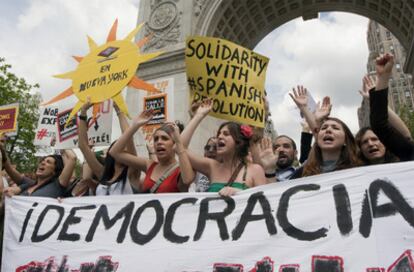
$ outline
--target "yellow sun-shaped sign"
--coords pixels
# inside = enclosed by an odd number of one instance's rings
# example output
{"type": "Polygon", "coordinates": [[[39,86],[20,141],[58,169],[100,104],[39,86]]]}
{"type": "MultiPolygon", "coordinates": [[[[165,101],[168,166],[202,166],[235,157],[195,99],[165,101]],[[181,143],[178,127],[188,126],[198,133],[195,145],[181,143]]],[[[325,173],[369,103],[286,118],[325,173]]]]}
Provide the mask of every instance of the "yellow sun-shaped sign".
{"type": "Polygon", "coordinates": [[[77,69],[71,72],[54,76],[59,78],[72,79],[72,86],[61,93],[44,104],[50,104],[74,94],[79,100],[73,109],[68,119],[68,122],[74,116],[87,101],[88,97],[94,105],[93,111],[94,119],[99,109],[99,103],[110,98],[117,104],[121,111],[128,115],[128,110],[121,93],[122,89],[127,85],[138,89],[142,89],[152,92],[159,92],[154,86],[138,78],[135,74],[139,64],[159,56],[161,52],[145,54],[140,54],[140,48],[150,39],[150,35],[135,43],[131,41],[135,36],[142,26],[142,24],[128,34],[126,38],[122,40],[116,40],[116,34],[118,21],[116,19],[107,37],[107,41],[104,45],[98,46],[88,35],[88,40],[90,53],[84,57],[73,56],[79,63],[77,69]]]}

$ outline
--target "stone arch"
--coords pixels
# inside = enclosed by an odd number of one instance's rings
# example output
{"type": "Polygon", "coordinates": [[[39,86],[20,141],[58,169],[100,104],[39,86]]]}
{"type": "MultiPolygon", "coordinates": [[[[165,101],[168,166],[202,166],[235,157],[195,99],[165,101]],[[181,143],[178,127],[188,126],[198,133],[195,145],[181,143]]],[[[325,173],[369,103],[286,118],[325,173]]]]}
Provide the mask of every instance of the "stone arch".
{"type": "MultiPolygon", "coordinates": [[[[144,30],[139,33],[137,39],[142,39],[145,35],[153,34],[153,40],[144,48],[144,52],[161,50],[165,53],[157,58],[143,64],[139,66],[138,76],[146,80],[152,80],[171,79],[173,92],[169,97],[169,102],[173,101],[170,117],[186,122],[189,118],[188,114],[189,94],[186,79],[184,57],[185,41],[188,36],[195,35],[204,35],[224,38],[249,48],[252,48],[269,33],[286,22],[301,17],[305,20],[317,18],[319,12],[340,11],[358,14],[375,20],[390,30],[399,40],[407,53],[404,71],[413,74],[414,70],[414,0],[191,0],[141,0],[139,9],[138,23],[145,23],[144,30]]],[[[197,132],[192,143],[200,148],[216,129],[218,120],[207,118],[197,132]]],[[[142,95],[134,91],[128,91],[127,102],[132,115],[138,114],[142,107],[142,95]]]]}
{"type": "Polygon", "coordinates": [[[221,0],[219,1],[206,1],[196,28],[197,34],[224,38],[249,48],[252,48],[269,33],[279,26],[296,18],[301,17],[305,20],[317,18],[319,12],[325,12],[338,11],[354,13],[367,17],[378,22],[391,31],[400,42],[407,52],[407,58],[404,70],[408,73],[414,73],[414,45],[413,41],[414,33],[414,0],[304,0],[221,0]]]}

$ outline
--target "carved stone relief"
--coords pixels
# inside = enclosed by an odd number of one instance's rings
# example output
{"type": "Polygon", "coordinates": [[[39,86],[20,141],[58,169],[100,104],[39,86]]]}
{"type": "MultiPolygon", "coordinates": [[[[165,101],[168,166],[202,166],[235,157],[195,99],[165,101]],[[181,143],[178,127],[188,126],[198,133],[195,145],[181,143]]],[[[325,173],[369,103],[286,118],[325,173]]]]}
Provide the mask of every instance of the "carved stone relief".
{"type": "Polygon", "coordinates": [[[206,2],[206,0],[195,0],[194,3],[194,14],[197,18],[199,16],[202,11],[204,6],[206,2]]]}
{"type": "Polygon", "coordinates": [[[151,3],[151,13],[149,17],[148,21],[145,26],[145,31],[146,35],[153,35],[152,39],[147,43],[144,49],[146,51],[152,49],[159,49],[179,42],[182,13],[179,10],[176,4],[177,1],[169,1],[153,0],[151,3]]]}

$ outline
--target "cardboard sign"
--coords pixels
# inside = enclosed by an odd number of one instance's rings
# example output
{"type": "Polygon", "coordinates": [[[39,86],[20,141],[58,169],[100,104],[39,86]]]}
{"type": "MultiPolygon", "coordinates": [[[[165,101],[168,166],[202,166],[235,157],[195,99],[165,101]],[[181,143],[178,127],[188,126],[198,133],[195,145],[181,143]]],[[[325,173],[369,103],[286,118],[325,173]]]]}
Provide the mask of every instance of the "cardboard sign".
{"type": "Polygon", "coordinates": [[[151,120],[147,125],[156,125],[161,124],[167,121],[168,117],[167,116],[167,94],[165,93],[160,93],[162,94],[153,95],[145,97],[144,98],[144,110],[146,110],[150,109],[154,110],[154,116],[151,120]]]}
{"type": "Polygon", "coordinates": [[[56,133],[57,129],[56,118],[59,110],[59,106],[54,104],[55,105],[41,106],[39,110],[39,116],[38,125],[35,133],[34,146],[50,146],[53,140],[56,139],[56,133]]]}
{"type": "Polygon", "coordinates": [[[19,112],[19,104],[17,103],[13,103],[15,104],[12,104],[0,106],[0,134],[5,133],[10,136],[16,135],[17,131],[17,127],[18,123],[17,120],[19,112]]]}
{"type": "MultiPolygon", "coordinates": [[[[93,109],[89,109],[87,113],[88,118],[87,122],[88,126],[88,139],[94,142],[94,146],[108,146],[111,144],[112,124],[112,116],[113,108],[111,100],[107,100],[99,104],[95,119],[93,119],[92,114],[93,109]]],[[[72,118],[68,123],[69,114],[72,110],[72,108],[65,107],[62,111],[58,113],[57,141],[55,147],[58,149],[63,149],[74,148],[78,146],[78,134],[79,118],[72,118]]]]}
{"type": "Polygon", "coordinates": [[[414,188],[411,178],[414,174],[414,162],[408,162],[356,168],[284,182],[261,186],[243,191],[232,197],[223,198],[216,193],[190,193],[152,194],[67,198],[60,202],[53,198],[23,197],[17,196],[6,199],[2,271],[167,271],[296,271],[322,272],[369,271],[414,271],[413,253],[414,247],[414,188]]]}
{"type": "MultiPolygon", "coordinates": [[[[174,120],[174,78],[159,78],[159,79],[148,81],[151,85],[152,84],[162,93],[158,94],[161,96],[156,95],[152,92],[147,92],[147,94],[140,92],[138,96],[138,101],[144,101],[144,103],[140,104],[137,108],[139,112],[147,108],[145,102],[149,98],[152,97],[156,98],[159,97],[164,100],[164,113],[165,117],[164,121],[174,120]],[[165,99],[162,98],[163,95],[165,95],[165,99]]],[[[140,130],[144,137],[145,141],[151,141],[153,133],[156,129],[160,127],[161,120],[155,124],[143,126],[140,130]]],[[[146,148],[144,148],[140,151],[146,152],[146,148]]]]}
{"type": "Polygon", "coordinates": [[[57,121],[58,142],[62,142],[66,141],[69,139],[77,136],[78,129],[78,125],[77,118],[72,118],[69,120],[70,113],[73,109],[69,109],[58,113],[56,121],[57,121]]]}
{"type": "MultiPolygon", "coordinates": [[[[57,149],[63,149],[76,148],[78,145],[78,130],[79,120],[76,118],[71,118],[70,122],[68,122],[69,115],[73,108],[73,103],[66,101],[46,106],[40,108],[40,113],[38,125],[35,135],[34,145],[41,147],[49,146],[53,145],[57,149]]],[[[112,124],[112,100],[107,100],[98,104],[98,110],[94,121],[92,117],[92,108],[88,110],[87,114],[88,118],[88,134],[89,140],[93,140],[96,146],[108,146],[111,144],[112,124]]]]}
{"type": "Polygon", "coordinates": [[[264,103],[263,104],[265,76],[268,63],[268,58],[228,41],[222,39],[207,37],[189,37],[186,42],[185,58],[187,75],[187,79],[191,93],[190,103],[193,101],[197,101],[207,98],[213,98],[213,105],[211,115],[215,117],[247,124],[254,126],[263,128],[265,120],[264,103]]]}

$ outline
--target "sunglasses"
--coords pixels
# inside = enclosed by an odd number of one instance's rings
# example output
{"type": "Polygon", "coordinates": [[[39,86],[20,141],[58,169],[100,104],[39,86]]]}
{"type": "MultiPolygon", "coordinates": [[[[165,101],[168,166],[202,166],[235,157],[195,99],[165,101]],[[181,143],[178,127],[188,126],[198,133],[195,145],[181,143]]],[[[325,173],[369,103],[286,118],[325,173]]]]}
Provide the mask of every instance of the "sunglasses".
{"type": "Polygon", "coordinates": [[[209,152],[213,152],[217,150],[217,145],[205,145],[204,147],[204,151],[209,152]]]}

